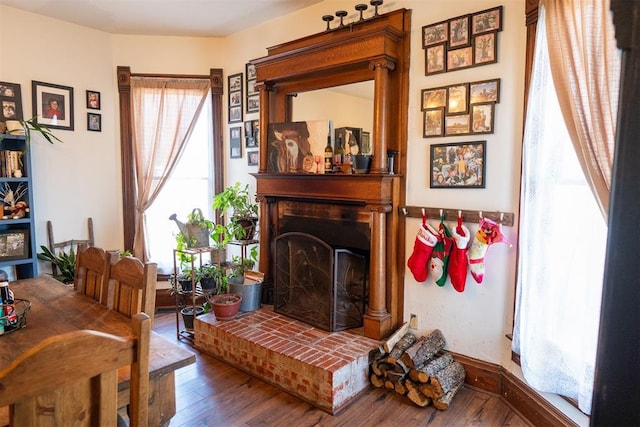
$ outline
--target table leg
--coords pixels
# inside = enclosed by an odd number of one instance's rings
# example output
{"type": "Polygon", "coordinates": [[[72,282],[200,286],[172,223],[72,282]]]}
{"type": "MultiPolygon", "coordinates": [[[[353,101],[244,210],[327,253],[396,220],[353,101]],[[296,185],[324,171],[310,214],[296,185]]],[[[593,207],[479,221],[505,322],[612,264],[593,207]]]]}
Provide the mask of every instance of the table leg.
{"type": "MultiPolygon", "coordinates": [[[[176,413],[175,378],[175,373],[172,371],[161,376],[150,379],[149,386],[149,407],[148,422],[149,426],[167,426],[172,418],[176,413]]],[[[129,404],[129,389],[118,392],[118,407],[121,408],[129,404]]]]}

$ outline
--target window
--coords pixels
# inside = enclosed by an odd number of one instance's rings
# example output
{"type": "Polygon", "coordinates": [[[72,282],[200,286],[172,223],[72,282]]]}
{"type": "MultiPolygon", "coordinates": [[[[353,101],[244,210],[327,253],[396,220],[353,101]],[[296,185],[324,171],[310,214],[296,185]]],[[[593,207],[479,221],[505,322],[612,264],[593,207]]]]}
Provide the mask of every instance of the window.
{"type": "Polygon", "coordinates": [[[175,235],[179,230],[176,224],[168,218],[175,212],[179,221],[186,222],[188,214],[192,212],[194,208],[200,208],[206,218],[213,218],[212,204],[213,192],[213,166],[211,162],[213,155],[211,120],[211,103],[209,95],[205,104],[198,118],[194,129],[188,140],[187,145],[173,173],[155,200],[146,212],[147,245],[150,258],[149,261],[157,263],[159,274],[171,274],[173,270],[173,250],[176,246],[175,235]]]}
{"type": "Polygon", "coordinates": [[[524,142],[517,294],[513,350],[520,355],[521,365],[526,381],[539,391],[555,393],[575,399],[583,412],[590,413],[598,330],[607,230],[606,224],[582,171],[562,117],[551,75],[544,24],[544,13],[541,7],[537,33],[536,47],[526,121],[524,142]]]}

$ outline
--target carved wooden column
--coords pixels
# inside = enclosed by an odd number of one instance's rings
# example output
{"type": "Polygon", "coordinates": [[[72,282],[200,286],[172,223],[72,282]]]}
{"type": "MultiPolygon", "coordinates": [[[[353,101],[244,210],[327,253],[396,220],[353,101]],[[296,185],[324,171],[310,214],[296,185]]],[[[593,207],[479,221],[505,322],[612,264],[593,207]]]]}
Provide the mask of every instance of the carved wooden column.
{"type": "MultiPolygon", "coordinates": [[[[268,124],[270,117],[270,93],[273,89],[272,85],[264,83],[257,83],[255,86],[259,93],[260,110],[259,115],[260,124],[268,124]]],[[[260,150],[259,167],[258,173],[267,173],[268,157],[269,152],[267,143],[268,127],[266,126],[260,126],[260,134],[259,132],[260,144],[263,147],[267,147],[260,150]]]]}
{"type": "Polygon", "coordinates": [[[117,66],[117,72],[118,88],[119,92],[120,124],[121,158],[123,205],[123,227],[124,249],[133,250],[135,231],[136,191],[133,183],[136,183],[134,172],[133,161],[131,113],[131,68],[127,66],[117,66]]]}
{"type": "Polygon", "coordinates": [[[373,136],[373,157],[370,173],[387,173],[387,159],[386,155],[387,145],[388,102],[389,80],[388,73],[395,68],[395,63],[387,58],[380,58],[370,62],[369,68],[373,70],[375,75],[374,82],[373,136]]]}
{"type": "Polygon", "coordinates": [[[277,199],[274,197],[258,197],[260,208],[259,222],[260,236],[260,244],[259,271],[264,272],[262,295],[262,303],[267,304],[274,304],[269,296],[272,292],[273,286],[273,272],[271,268],[272,262],[271,244],[275,237],[274,232],[274,221],[277,221],[277,199]]]}
{"type": "Polygon", "coordinates": [[[381,339],[389,334],[391,326],[391,315],[387,312],[386,305],[386,262],[387,258],[386,249],[386,215],[393,208],[389,205],[369,206],[372,215],[371,224],[370,271],[369,272],[369,296],[368,307],[364,317],[364,332],[365,336],[377,339],[381,339]]]}

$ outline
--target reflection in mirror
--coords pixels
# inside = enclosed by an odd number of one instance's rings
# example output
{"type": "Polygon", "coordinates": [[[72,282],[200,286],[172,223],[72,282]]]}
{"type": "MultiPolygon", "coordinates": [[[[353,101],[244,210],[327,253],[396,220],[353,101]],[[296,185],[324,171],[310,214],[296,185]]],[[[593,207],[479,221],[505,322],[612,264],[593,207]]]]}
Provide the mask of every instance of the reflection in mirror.
{"type": "MultiPolygon", "coordinates": [[[[292,116],[293,121],[331,120],[334,129],[349,128],[361,129],[361,133],[357,133],[359,139],[357,144],[365,154],[372,154],[370,149],[372,138],[371,132],[373,125],[373,112],[374,82],[374,80],[300,93],[295,97],[293,97],[292,116]]],[[[332,138],[334,148],[336,148],[335,133],[332,138]]]]}

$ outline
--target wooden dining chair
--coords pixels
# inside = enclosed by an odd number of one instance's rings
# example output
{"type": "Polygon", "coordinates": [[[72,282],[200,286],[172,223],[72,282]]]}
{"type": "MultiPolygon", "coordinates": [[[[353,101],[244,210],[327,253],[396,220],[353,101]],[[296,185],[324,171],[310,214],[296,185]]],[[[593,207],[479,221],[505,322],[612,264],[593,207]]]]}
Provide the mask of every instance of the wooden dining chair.
{"type": "Polygon", "coordinates": [[[116,426],[117,421],[118,367],[130,366],[130,397],[129,418],[131,427],[146,427],[148,422],[149,372],[149,358],[151,319],[144,313],[138,313],[132,319],[132,336],[122,337],[91,330],[80,330],[50,337],[23,353],[6,368],[0,372],[0,407],[9,405],[11,426],[69,426],[73,425],[90,426],[116,426]]]}
{"type": "Polygon", "coordinates": [[[109,292],[107,278],[111,262],[112,253],[106,251],[97,247],[83,243],[78,245],[78,250],[76,258],[76,266],[74,274],[74,289],[94,299],[102,304],[107,305],[108,293],[109,292]]]}
{"type": "Polygon", "coordinates": [[[111,253],[106,285],[108,286],[110,294],[108,299],[110,308],[130,317],[136,313],[142,311],[148,314],[151,318],[153,324],[153,317],[155,310],[155,297],[157,277],[157,263],[143,263],[137,258],[130,256],[120,257],[115,253],[111,253]]]}

